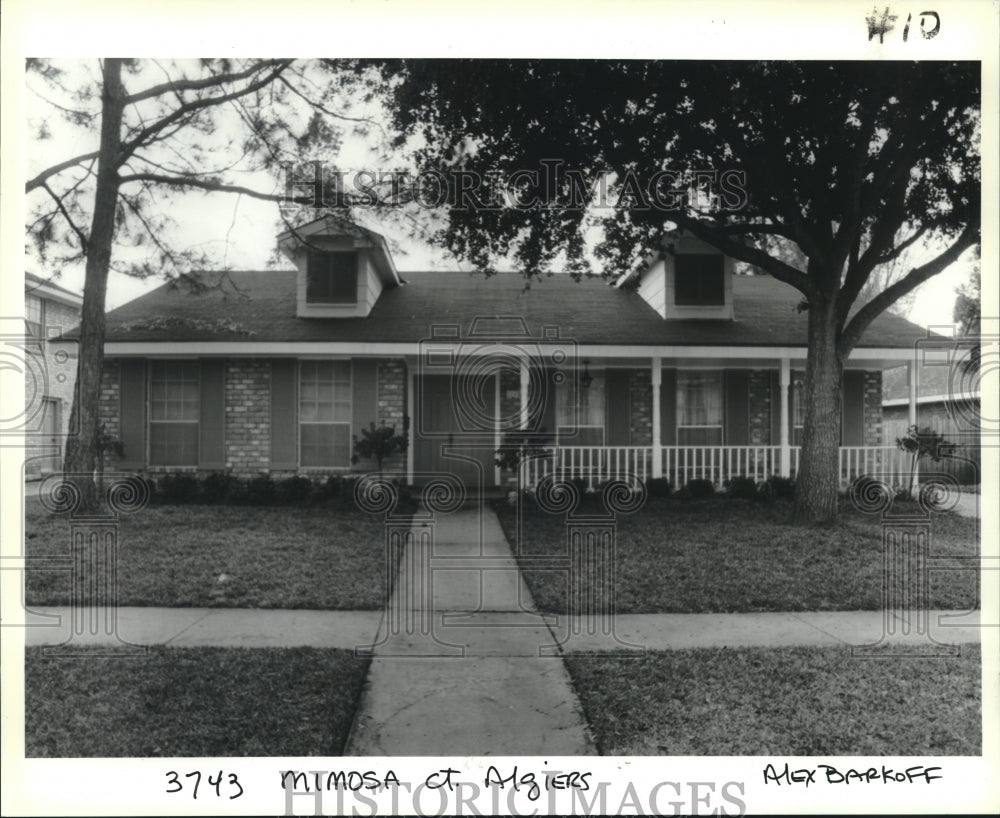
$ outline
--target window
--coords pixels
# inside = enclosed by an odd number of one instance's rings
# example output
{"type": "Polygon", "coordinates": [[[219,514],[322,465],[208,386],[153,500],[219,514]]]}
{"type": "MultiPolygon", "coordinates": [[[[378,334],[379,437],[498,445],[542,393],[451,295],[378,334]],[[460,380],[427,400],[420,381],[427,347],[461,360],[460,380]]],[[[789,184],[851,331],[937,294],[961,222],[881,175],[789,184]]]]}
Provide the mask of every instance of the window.
{"type": "Polygon", "coordinates": [[[723,372],[702,372],[680,371],[677,378],[677,445],[723,445],[723,372]]]}
{"type": "Polygon", "coordinates": [[[357,300],[357,279],[358,259],[357,252],[309,252],[307,262],[307,277],[306,302],[312,304],[355,304],[357,300]]]}
{"type": "Polygon", "coordinates": [[[349,361],[301,361],[300,368],[299,411],[300,429],[300,462],[303,467],[346,467],[350,464],[351,448],[350,440],[352,403],[351,398],[351,365],[349,361]]]}
{"type": "Polygon", "coordinates": [[[590,372],[591,382],[585,389],[578,377],[575,381],[568,377],[558,384],[556,390],[556,416],[557,438],[566,446],[603,446],[605,429],[605,378],[603,372],[590,372]]]}
{"type": "Polygon", "coordinates": [[[45,318],[44,300],[37,295],[25,294],[25,315],[29,334],[37,338],[43,338],[45,318]]]}
{"type": "Polygon", "coordinates": [[[679,306],[723,306],[725,302],[724,285],[724,264],[722,255],[711,254],[680,254],[675,256],[675,304],[679,306]]]}
{"type": "Polygon", "coordinates": [[[150,465],[171,466],[198,465],[199,440],[200,384],[198,361],[153,361],[151,365],[150,388],[150,465]]]}

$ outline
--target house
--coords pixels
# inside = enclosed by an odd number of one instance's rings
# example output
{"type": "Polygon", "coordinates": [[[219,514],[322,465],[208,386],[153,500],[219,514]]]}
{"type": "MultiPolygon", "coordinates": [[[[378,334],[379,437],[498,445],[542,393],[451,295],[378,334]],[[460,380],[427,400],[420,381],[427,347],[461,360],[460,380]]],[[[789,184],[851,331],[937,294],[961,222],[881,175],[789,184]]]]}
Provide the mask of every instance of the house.
{"type": "Polygon", "coordinates": [[[59,337],[80,324],[82,301],[81,296],[48,280],[25,273],[26,369],[25,374],[25,478],[34,479],[60,468],[64,441],[68,432],[75,385],[77,362],[76,344],[59,337]]]}
{"type": "Polygon", "coordinates": [[[914,371],[912,414],[907,368],[888,369],[883,378],[883,434],[888,445],[904,436],[911,425],[930,429],[942,435],[947,444],[946,457],[935,463],[924,463],[925,470],[951,474],[963,485],[980,483],[981,454],[980,443],[982,421],[979,367],[970,368],[966,366],[974,339],[958,338],[951,342],[918,350],[918,361],[914,371]]]}
{"type": "MultiPolygon", "coordinates": [[[[732,261],[691,237],[674,236],[645,270],[609,281],[556,275],[526,287],[518,274],[398,272],[383,237],[363,229],[346,230],[322,219],[279,237],[279,246],[297,268],[230,274],[243,295],[214,291],[196,296],[166,285],[108,314],[102,410],[108,429],[126,445],[124,467],[152,472],[228,470],[237,475],[324,475],[371,469],[371,464],[351,464],[352,438],[371,422],[409,429],[409,449],[390,468],[415,483],[440,470],[453,472],[474,487],[503,486],[514,477],[495,466],[494,452],[507,437],[526,429],[545,443],[545,454],[524,463],[522,477],[530,485],[552,470],[593,483],[630,473],[645,478],[666,477],[676,485],[698,476],[720,484],[739,474],[762,480],[773,474],[795,475],[802,420],[801,378],[806,356],[806,321],[797,292],[768,276],[734,276],[732,261]]],[[[897,451],[882,438],[882,371],[906,363],[924,330],[894,315],[877,318],[848,362],[843,382],[841,477],[846,482],[862,472],[895,469],[897,451]]]]}

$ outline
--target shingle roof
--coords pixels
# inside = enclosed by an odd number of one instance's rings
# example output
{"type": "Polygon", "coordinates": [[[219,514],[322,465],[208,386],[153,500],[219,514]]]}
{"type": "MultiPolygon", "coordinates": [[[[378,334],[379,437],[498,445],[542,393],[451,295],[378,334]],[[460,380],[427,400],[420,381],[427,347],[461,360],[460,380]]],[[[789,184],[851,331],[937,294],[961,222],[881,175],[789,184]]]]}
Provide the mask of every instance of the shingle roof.
{"type": "MultiPolygon", "coordinates": [[[[247,295],[243,298],[214,291],[197,295],[164,286],[124,305],[108,314],[106,339],[110,342],[199,341],[291,341],[416,342],[428,338],[432,324],[460,324],[466,331],[476,317],[522,316],[533,337],[541,337],[543,326],[559,325],[561,336],[583,344],[757,346],[806,346],[807,314],[796,309],[802,297],[792,288],[767,276],[734,277],[734,320],[663,320],[637,293],[611,287],[600,277],[575,282],[568,276],[554,275],[533,283],[527,292],[520,274],[504,273],[488,278],[475,274],[448,272],[402,272],[406,285],[384,291],[367,318],[300,318],[296,316],[296,272],[276,270],[234,273],[231,278],[247,295]]],[[[873,322],[859,347],[909,347],[927,331],[897,316],[884,314],[873,322]]]]}

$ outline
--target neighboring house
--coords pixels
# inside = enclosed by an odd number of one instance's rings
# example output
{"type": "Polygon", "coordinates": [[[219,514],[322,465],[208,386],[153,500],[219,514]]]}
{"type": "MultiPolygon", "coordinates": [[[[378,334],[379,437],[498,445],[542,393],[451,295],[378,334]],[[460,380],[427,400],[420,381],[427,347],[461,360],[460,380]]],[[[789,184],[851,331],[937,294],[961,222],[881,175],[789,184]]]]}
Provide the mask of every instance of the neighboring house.
{"type": "MultiPolygon", "coordinates": [[[[494,452],[507,435],[527,428],[546,440],[549,453],[523,467],[529,483],[555,468],[593,483],[629,472],[679,483],[700,476],[721,484],[733,476],[795,475],[803,411],[800,385],[806,357],[806,314],[797,310],[801,295],[771,277],[734,276],[732,261],[694,239],[676,236],[644,271],[609,281],[554,275],[526,287],[522,276],[397,271],[382,236],[359,229],[348,235],[321,219],[278,239],[297,270],[232,273],[245,298],[214,291],[196,296],[166,285],[108,314],[102,413],[109,430],[125,443],[124,467],[149,471],[228,470],[237,475],[319,475],[369,470],[370,463],[351,464],[352,438],[371,422],[410,429],[410,449],[390,467],[415,482],[442,470],[456,473],[470,484],[503,485],[513,478],[494,465],[494,452]]],[[[848,361],[843,383],[841,476],[845,482],[863,471],[893,468],[896,449],[882,438],[882,371],[906,362],[923,330],[895,315],[877,318],[848,361]]]]}
{"type": "Polygon", "coordinates": [[[27,331],[25,385],[25,476],[31,480],[60,468],[73,400],[77,361],[76,343],[55,339],[80,324],[82,302],[81,296],[50,281],[25,273],[25,315],[27,331]]]}
{"type": "Polygon", "coordinates": [[[949,445],[946,457],[935,463],[925,461],[922,465],[923,471],[952,473],[963,485],[980,483],[981,398],[979,388],[979,369],[966,367],[971,340],[958,338],[953,344],[944,344],[937,351],[945,354],[926,355],[915,369],[915,399],[911,413],[910,386],[905,368],[886,371],[884,376],[883,399],[883,424],[886,443],[892,443],[905,435],[908,427],[915,424],[921,429],[929,428],[941,434],[949,445]]]}

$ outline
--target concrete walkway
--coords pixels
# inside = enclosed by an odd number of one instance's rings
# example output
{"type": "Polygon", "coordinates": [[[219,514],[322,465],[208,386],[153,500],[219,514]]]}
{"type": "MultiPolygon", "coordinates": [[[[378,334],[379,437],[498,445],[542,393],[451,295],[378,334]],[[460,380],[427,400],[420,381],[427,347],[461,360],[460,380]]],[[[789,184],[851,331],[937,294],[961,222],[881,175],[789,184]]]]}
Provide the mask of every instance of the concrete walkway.
{"type": "Polygon", "coordinates": [[[344,755],[588,755],[596,752],[577,698],[561,660],[539,656],[539,647],[553,642],[544,617],[534,612],[534,606],[495,514],[483,504],[438,517],[432,526],[414,526],[414,540],[405,552],[397,584],[374,650],[374,657],[357,718],[344,755]]]}

